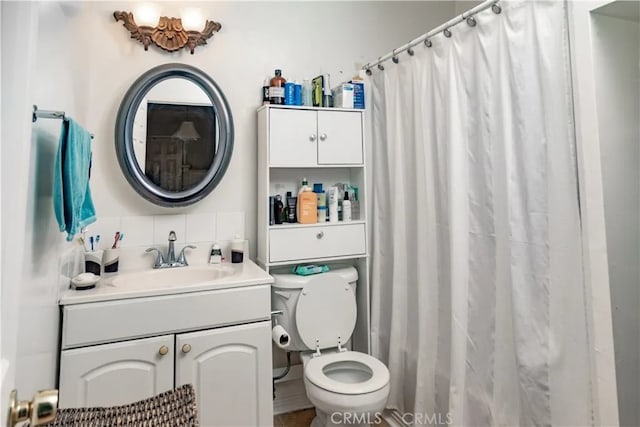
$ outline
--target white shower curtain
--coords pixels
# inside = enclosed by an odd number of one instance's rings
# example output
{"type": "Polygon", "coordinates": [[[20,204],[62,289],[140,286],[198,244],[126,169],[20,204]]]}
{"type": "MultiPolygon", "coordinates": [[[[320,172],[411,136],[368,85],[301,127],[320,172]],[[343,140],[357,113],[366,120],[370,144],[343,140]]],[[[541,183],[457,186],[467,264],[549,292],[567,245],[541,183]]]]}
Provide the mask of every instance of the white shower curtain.
{"type": "Polygon", "coordinates": [[[413,57],[403,54],[398,65],[386,61],[384,71],[374,70],[372,82],[373,170],[372,249],[372,346],[374,355],[388,364],[391,374],[391,393],[388,406],[397,409],[408,424],[501,425],[592,425],[590,354],[583,280],[579,207],[565,3],[560,1],[502,1],[502,15],[487,10],[478,14],[476,28],[463,23],[452,28],[452,37],[434,36],[432,48],[417,46],[413,57]]]}

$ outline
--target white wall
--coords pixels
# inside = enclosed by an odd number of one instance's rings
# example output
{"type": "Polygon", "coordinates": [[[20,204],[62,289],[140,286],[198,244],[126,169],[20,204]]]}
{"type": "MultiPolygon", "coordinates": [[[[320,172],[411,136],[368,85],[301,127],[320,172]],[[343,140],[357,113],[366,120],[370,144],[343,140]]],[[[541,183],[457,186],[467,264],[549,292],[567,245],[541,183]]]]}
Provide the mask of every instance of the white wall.
{"type": "MultiPolygon", "coordinates": [[[[179,15],[186,6],[195,5],[209,18],[221,22],[224,29],[193,55],[186,51],[170,54],[151,47],[146,52],[112,16],[113,10],[130,10],[136,3],[78,2],[13,4],[18,8],[37,7],[41,22],[35,29],[24,22],[10,35],[14,37],[27,29],[37,36],[35,52],[37,60],[13,80],[3,81],[2,101],[12,105],[38,104],[41,108],[65,110],[95,134],[91,188],[100,222],[92,231],[104,230],[103,235],[119,226],[130,244],[160,241],[172,226],[183,224],[186,236],[189,223],[201,225],[214,238],[222,237],[215,231],[237,227],[254,244],[256,236],[257,152],[255,108],[260,104],[262,80],[276,68],[282,68],[285,78],[306,78],[330,72],[334,84],[351,77],[360,65],[381,55],[454,16],[454,2],[394,2],[157,2],[163,15],[179,15]],[[151,67],[168,62],[188,63],[204,70],[223,88],[234,115],[236,140],[233,157],[226,176],[211,195],[195,206],[177,209],[161,208],[146,202],[131,189],[122,175],[116,160],[113,139],[116,113],[126,91],[136,78],[151,67]],[[15,93],[3,90],[5,85],[16,85],[31,73],[33,88],[15,93]]],[[[30,144],[24,135],[14,132],[12,143],[21,148],[33,143],[34,149],[30,159],[12,156],[7,159],[3,140],[3,266],[6,261],[6,250],[24,240],[25,250],[13,255],[11,261],[25,267],[23,273],[14,275],[11,289],[19,288],[22,299],[16,307],[20,313],[18,353],[16,384],[23,396],[30,396],[36,389],[55,386],[56,367],[58,255],[69,252],[70,246],[56,230],[51,205],[51,164],[60,123],[54,120],[40,120],[33,126],[35,138],[30,144]],[[23,212],[7,205],[7,186],[11,195],[26,189],[27,221],[18,219],[23,212]],[[17,226],[6,241],[5,226],[17,226]],[[7,164],[14,173],[5,171],[7,164]]],[[[30,124],[24,107],[18,121],[26,129],[30,124]]],[[[3,61],[7,41],[3,32],[3,61]]]]}
{"type": "Polygon", "coordinates": [[[640,426],[640,312],[640,94],[640,24],[636,22],[593,14],[593,47],[598,119],[602,166],[604,200],[612,310],[619,407],[621,425],[640,426]]]}

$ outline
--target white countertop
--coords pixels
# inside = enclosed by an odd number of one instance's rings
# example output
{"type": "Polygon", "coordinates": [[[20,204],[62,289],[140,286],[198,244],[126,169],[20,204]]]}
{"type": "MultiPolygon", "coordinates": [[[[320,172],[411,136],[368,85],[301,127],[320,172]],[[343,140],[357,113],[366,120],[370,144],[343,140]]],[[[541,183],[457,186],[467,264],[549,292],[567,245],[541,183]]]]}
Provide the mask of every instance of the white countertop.
{"type": "Polygon", "coordinates": [[[160,270],[142,270],[134,272],[119,273],[100,279],[95,288],[87,290],[79,290],[69,289],[62,294],[59,301],[59,305],[68,305],[154,296],[178,294],[257,285],[274,283],[274,279],[251,260],[246,259],[243,263],[234,264],[230,263],[225,263],[217,265],[201,265],[173,268],[171,273],[175,274],[174,270],[182,270],[187,273],[189,269],[211,269],[212,280],[187,285],[171,284],[150,285],[138,286],[134,285],[128,286],[117,286],[113,283],[116,278],[124,278],[146,272],[157,272],[153,274],[162,274],[160,270]],[[223,270],[234,270],[227,277],[215,278],[216,270],[223,270]]]}

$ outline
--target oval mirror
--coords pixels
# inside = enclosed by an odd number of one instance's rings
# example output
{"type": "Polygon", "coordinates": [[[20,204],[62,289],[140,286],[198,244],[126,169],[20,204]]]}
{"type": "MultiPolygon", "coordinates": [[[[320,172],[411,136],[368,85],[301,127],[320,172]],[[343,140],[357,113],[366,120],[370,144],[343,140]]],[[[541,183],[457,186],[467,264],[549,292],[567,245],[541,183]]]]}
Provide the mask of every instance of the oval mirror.
{"type": "Polygon", "coordinates": [[[115,130],[115,142],[118,161],[127,180],[138,193],[155,204],[174,207],[190,205],[200,200],[212,191],[221,180],[228,166],[232,155],[234,132],[231,111],[222,91],[209,75],[194,67],[183,64],[165,64],[147,71],[136,80],[126,94],[119,108],[115,130]]]}

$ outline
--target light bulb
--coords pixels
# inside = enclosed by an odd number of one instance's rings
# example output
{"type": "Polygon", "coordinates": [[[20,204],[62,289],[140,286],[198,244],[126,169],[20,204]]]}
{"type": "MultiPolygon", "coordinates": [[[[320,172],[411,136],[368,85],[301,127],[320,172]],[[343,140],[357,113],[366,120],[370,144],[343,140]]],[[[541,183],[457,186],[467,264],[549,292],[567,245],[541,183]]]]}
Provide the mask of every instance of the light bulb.
{"type": "Polygon", "coordinates": [[[200,31],[204,28],[205,20],[202,14],[199,9],[190,8],[184,10],[181,17],[182,21],[183,27],[186,30],[200,31]]]}
{"type": "Polygon", "coordinates": [[[136,8],[134,15],[137,26],[143,26],[154,27],[158,24],[160,15],[158,8],[154,5],[150,3],[144,3],[136,8]]]}

